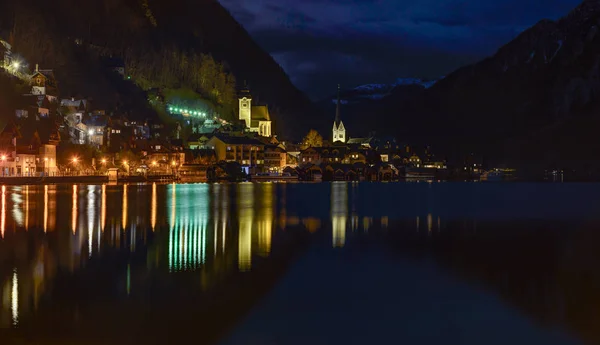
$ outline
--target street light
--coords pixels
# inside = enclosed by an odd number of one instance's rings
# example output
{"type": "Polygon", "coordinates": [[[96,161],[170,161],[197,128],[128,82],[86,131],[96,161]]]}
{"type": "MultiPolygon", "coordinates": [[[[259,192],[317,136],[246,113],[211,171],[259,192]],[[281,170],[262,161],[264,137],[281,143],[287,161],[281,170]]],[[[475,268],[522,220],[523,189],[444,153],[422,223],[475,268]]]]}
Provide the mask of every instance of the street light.
{"type": "Polygon", "coordinates": [[[20,68],[20,63],[18,61],[14,61],[16,62],[13,62],[12,67],[16,70],[20,68]]]}
{"type": "Polygon", "coordinates": [[[101,160],[102,164],[106,164],[107,160],[104,158],[101,160]]]}

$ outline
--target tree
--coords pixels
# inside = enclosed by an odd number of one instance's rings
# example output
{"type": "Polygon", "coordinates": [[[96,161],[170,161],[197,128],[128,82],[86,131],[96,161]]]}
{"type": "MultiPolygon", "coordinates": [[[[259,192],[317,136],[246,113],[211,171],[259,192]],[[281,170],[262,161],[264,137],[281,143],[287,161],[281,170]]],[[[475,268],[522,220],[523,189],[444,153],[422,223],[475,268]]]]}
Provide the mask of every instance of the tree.
{"type": "Polygon", "coordinates": [[[311,129],[304,138],[302,142],[302,146],[304,150],[305,149],[309,147],[322,147],[323,143],[323,139],[321,135],[315,130],[311,129]]]}

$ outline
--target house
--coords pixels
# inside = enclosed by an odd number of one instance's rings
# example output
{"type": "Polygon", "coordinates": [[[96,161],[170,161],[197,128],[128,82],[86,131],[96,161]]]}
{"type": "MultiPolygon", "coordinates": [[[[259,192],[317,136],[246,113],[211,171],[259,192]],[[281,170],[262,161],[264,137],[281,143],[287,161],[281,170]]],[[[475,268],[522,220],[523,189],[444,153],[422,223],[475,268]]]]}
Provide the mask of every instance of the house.
{"type": "Polygon", "coordinates": [[[317,148],[310,147],[306,149],[301,151],[299,157],[299,163],[300,165],[311,164],[315,164],[320,163],[321,159],[320,152],[317,148]]]}
{"type": "Polygon", "coordinates": [[[246,127],[248,128],[250,132],[255,132],[264,137],[268,137],[272,136],[272,124],[269,113],[268,106],[264,105],[252,105],[252,98],[249,89],[245,88],[240,92],[239,101],[239,119],[245,122],[246,127]]]}
{"type": "Polygon", "coordinates": [[[321,151],[321,161],[327,163],[331,162],[332,163],[341,163],[344,159],[348,150],[346,146],[341,145],[337,145],[328,147],[319,148],[321,151]]]}
{"type": "Polygon", "coordinates": [[[275,145],[266,145],[264,150],[264,154],[265,166],[269,171],[281,173],[287,164],[287,153],[282,147],[275,145]]]}
{"type": "Polygon", "coordinates": [[[187,143],[187,145],[190,150],[206,149],[206,145],[210,138],[206,135],[202,134],[193,134],[188,138],[187,143]]]}
{"type": "Polygon", "coordinates": [[[413,154],[409,159],[409,164],[413,166],[418,168],[421,167],[422,162],[420,158],[420,157],[415,154],[413,154]]]}
{"type": "Polygon", "coordinates": [[[218,161],[233,162],[237,162],[243,166],[252,167],[262,167],[264,164],[264,150],[265,144],[258,140],[253,138],[237,136],[229,136],[218,134],[210,138],[206,145],[206,147],[214,150],[218,161]]]}
{"type": "Polygon", "coordinates": [[[367,148],[372,148],[373,137],[369,137],[367,138],[351,138],[348,140],[348,144],[353,145],[358,145],[363,146],[367,148]]]}
{"type": "Polygon", "coordinates": [[[347,164],[362,163],[364,163],[363,164],[367,162],[367,158],[364,150],[361,150],[355,147],[355,148],[348,150],[345,155],[343,162],[347,164]]]}
{"type": "Polygon", "coordinates": [[[30,77],[30,81],[32,85],[31,93],[35,95],[49,95],[53,97],[58,96],[58,86],[54,74],[53,70],[47,69],[43,70],[39,69],[39,65],[36,64],[36,69],[32,76],[30,77]]]}
{"type": "Polygon", "coordinates": [[[7,125],[0,134],[0,169],[3,176],[26,176],[55,175],[58,171],[56,157],[56,147],[60,141],[60,134],[57,128],[51,121],[43,120],[30,119],[25,122],[21,122],[19,127],[15,122],[7,125]]]}
{"type": "Polygon", "coordinates": [[[108,124],[108,117],[100,113],[90,113],[84,117],[82,122],[85,126],[85,136],[87,139],[87,143],[94,146],[98,148],[102,147],[105,143],[105,139],[106,131],[108,124]]]}

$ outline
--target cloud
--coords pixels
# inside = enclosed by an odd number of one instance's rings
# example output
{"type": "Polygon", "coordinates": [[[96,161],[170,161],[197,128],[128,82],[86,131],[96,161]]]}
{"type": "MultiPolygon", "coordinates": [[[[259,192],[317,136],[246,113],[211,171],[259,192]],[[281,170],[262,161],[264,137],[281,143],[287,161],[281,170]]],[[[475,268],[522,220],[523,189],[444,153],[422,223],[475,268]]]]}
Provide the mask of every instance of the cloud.
{"type": "Polygon", "coordinates": [[[491,54],[525,28],[544,18],[557,19],[579,4],[579,0],[339,0],[220,0],[246,28],[257,42],[278,61],[299,87],[315,98],[323,96],[328,84],[336,85],[335,79],[343,79],[345,83],[354,85],[365,82],[383,82],[400,77],[432,77],[447,73],[460,66],[491,54]]]}

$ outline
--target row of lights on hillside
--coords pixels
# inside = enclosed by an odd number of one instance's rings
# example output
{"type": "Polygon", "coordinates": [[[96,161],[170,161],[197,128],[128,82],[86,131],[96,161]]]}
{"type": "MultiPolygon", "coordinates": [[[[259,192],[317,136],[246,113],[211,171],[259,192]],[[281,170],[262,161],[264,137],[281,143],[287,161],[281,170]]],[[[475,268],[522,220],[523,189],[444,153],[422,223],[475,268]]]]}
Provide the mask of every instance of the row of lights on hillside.
{"type": "Polygon", "coordinates": [[[179,113],[192,115],[199,116],[206,116],[206,113],[201,111],[185,109],[183,108],[169,107],[169,112],[172,113],[179,113]]]}

